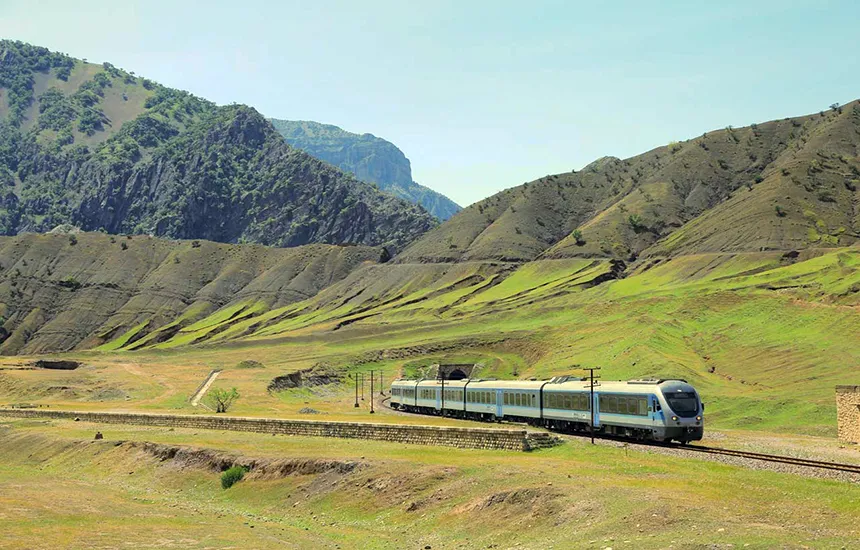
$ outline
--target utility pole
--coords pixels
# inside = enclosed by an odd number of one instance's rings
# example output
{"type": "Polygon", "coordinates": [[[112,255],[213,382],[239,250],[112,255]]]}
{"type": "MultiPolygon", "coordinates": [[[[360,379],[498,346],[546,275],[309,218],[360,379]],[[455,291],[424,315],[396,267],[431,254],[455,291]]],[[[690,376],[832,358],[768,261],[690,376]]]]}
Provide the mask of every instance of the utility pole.
{"type": "Polygon", "coordinates": [[[594,371],[596,370],[600,370],[600,367],[593,367],[584,369],[590,372],[589,380],[590,378],[590,400],[589,407],[591,419],[590,423],[590,427],[591,443],[594,444],[594,408],[595,410],[594,397],[595,378],[594,371]]]}
{"type": "Polygon", "coordinates": [[[360,377],[361,395],[361,399],[363,402],[365,398],[364,395],[364,373],[360,373],[360,377]]]}
{"type": "Polygon", "coordinates": [[[358,384],[358,374],[353,372],[352,377],[354,378],[355,386],[355,403],[354,407],[357,408],[361,405],[359,405],[358,384]]]}
{"type": "Polygon", "coordinates": [[[444,384],[445,378],[443,368],[440,363],[439,369],[439,373],[441,377],[441,408],[440,412],[441,416],[445,416],[444,411],[445,393],[445,389],[444,384]]]}
{"type": "Polygon", "coordinates": [[[383,374],[381,370],[379,374],[380,378],[380,395],[384,396],[385,395],[384,391],[383,376],[383,374]]]}
{"type": "Polygon", "coordinates": [[[373,392],[374,375],[373,370],[371,370],[370,373],[370,413],[374,415],[374,390],[373,392]]]}

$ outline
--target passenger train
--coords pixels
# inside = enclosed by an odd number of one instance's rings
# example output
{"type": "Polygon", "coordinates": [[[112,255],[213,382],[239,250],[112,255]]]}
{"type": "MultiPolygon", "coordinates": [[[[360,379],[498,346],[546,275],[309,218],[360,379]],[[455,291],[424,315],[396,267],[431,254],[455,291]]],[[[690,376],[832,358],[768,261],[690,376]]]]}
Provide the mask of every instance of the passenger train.
{"type": "Polygon", "coordinates": [[[399,379],[392,382],[390,403],[393,408],[412,412],[486,421],[510,420],[524,422],[562,432],[589,432],[593,416],[595,433],[666,442],[673,440],[684,443],[702,439],[704,430],[704,405],[694,387],[682,379],[647,379],[624,381],[595,382],[592,401],[590,381],[568,375],[542,381],[458,380],[415,380],[399,379]]]}

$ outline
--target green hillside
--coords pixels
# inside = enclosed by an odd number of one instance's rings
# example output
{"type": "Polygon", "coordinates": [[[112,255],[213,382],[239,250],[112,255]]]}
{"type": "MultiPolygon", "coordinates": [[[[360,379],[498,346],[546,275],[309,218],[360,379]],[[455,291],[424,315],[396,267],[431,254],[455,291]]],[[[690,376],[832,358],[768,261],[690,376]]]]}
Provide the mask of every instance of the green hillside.
{"type": "Polygon", "coordinates": [[[367,133],[361,135],[348,132],[336,126],[309,121],[293,121],[272,119],[273,125],[284,137],[288,143],[347,172],[354,174],[360,180],[376,184],[382,189],[399,197],[421,205],[430,213],[444,221],[460,211],[461,207],[443,195],[413,181],[410,162],[399,148],[390,142],[367,133]]]}
{"type": "Polygon", "coordinates": [[[11,235],[27,231],[43,232],[66,222],[84,229],[185,238],[291,246],[313,243],[384,245],[396,251],[436,224],[432,217],[420,207],[382,192],[286,144],[269,122],[252,108],[236,105],[220,107],[187,93],[165,87],[108,64],[93,65],[20,42],[0,41],[0,187],[0,232],[11,235]]]}

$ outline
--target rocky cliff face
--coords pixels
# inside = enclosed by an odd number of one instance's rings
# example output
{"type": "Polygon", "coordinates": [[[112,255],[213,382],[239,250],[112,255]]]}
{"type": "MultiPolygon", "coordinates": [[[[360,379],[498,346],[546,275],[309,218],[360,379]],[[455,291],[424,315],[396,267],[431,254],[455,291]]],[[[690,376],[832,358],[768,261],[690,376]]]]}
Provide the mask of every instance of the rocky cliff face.
{"type": "Polygon", "coordinates": [[[344,131],[336,126],[309,121],[292,121],[272,119],[273,125],[290,144],[340,168],[355,175],[358,179],[378,185],[381,189],[422,206],[439,219],[446,220],[461,210],[461,207],[443,195],[413,181],[410,161],[394,144],[370,134],[356,134],[344,131]]]}
{"type": "Polygon", "coordinates": [[[391,196],[285,143],[269,122],[252,108],[238,105],[219,107],[186,93],[165,88],[105,64],[104,69],[19,43],[1,42],[4,64],[0,77],[5,108],[0,108],[0,165],[0,228],[4,234],[47,230],[66,222],[87,230],[230,242],[250,242],[287,247],[315,243],[383,245],[396,252],[437,223],[427,212],[412,203],[391,196]]]}

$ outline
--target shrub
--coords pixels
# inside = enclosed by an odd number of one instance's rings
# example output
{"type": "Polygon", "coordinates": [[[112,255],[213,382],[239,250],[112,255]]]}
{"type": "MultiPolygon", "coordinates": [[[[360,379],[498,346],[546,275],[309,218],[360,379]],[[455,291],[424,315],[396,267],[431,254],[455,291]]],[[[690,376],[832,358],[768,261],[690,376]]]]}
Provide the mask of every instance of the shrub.
{"type": "Polygon", "coordinates": [[[775,206],[776,215],[779,217],[784,217],[786,214],[785,210],[779,205],[775,206]]]}
{"type": "Polygon", "coordinates": [[[263,364],[257,361],[253,360],[244,360],[237,364],[235,368],[240,369],[257,369],[264,368],[263,364]]]}
{"type": "Polygon", "coordinates": [[[585,244],[585,241],[582,234],[581,230],[577,229],[575,229],[572,233],[572,235],[574,239],[576,244],[581,246],[581,245],[585,244]]]}
{"type": "Polygon", "coordinates": [[[78,241],[76,236],[74,234],[70,234],[68,240],[69,238],[69,244],[72,246],[76,245],[78,241]]]}
{"type": "Polygon", "coordinates": [[[64,288],[68,288],[73,291],[77,290],[82,287],[82,284],[73,277],[69,276],[57,283],[64,288]]]}
{"type": "Polygon", "coordinates": [[[817,197],[819,201],[824,202],[836,202],[835,198],[829,190],[823,190],[818,193],[817,197]]]}
{"type": "Polygon", "coordinates": [[[221,485],[223,489],[228,489],[243,479],[245,474],[247,471],[245,467],[234,465],[222,473],[221,478],[221,485]]]}
{"type": "Polygon", "coordinates": [[[201,246],[199,240],[193,240],[191,244],[192,248],[198,248],[201,246]]]}
{"type": "Polygon", "coordinates": [[[123,250],[127,250],[128,248],[128,246],[126,242],[121,242],[121,249],[123,250]]]}

